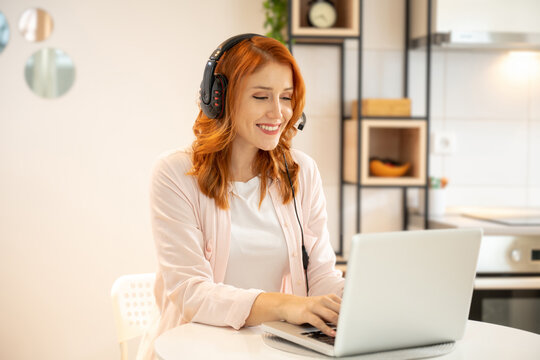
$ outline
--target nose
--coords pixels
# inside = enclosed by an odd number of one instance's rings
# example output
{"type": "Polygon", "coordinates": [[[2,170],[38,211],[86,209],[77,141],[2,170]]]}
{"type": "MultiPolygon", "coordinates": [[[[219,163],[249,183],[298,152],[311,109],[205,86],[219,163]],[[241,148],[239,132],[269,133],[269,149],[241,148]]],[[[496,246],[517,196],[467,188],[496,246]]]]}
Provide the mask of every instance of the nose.
{"type": "Polygon", "coordinates": [[[268,110],[267,116],[272,119],[281,119],[282,116],[281,111],[281,106],[279,97],[278,97],[272,101],[268,110]]]}

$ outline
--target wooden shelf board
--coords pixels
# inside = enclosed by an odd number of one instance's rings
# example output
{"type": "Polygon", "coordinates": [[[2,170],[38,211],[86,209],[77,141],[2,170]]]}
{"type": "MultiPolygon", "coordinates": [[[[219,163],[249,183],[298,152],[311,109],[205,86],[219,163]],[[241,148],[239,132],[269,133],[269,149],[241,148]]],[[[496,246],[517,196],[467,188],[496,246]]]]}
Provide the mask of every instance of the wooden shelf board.
{"type": "Polygon", "coordinates": [[[345,39],[345,37],[327,37],[323,38],[317,37],[302,37],[292,36],[293,44],[294,45],[298,44],[299,45],[305,44],[310,45],[310,44],[317,45],[323,45],[327,44],[332,45],[339,45],[343,43],[345,39]]]}
{"type": "Polygon", "coordinates": [[[359,35],[358,30],[354,29],[344,28],[330,28],[324,29],[308,27],[303,27],[295,29],[291,32],[291,36],[302,36],[325,37],[356,37],[359,35]]]}
{"type": "Polygon", "coordinates": [[[416,116],[412,116],[408,117],[404,116],[365,116],[361,118],[363,119],[370,120],[380,120],[378,119],[385,120],[427,120],[427,118],[426,117],[416,116]]]}
{"type": "Polygon", "coordinates": [[[378,184],[377,185],[369,184],[357,184],[359,183],[343,180],[342,184],[346,186],[358,186],[368,188],[423,188],[425,187],[425,183],[420,185],[416,184],[417,185],[387,184],[382,185],[378,184]]]}
{"type": "Polygon", "coordinates": [[[361,185],[371,185],[398,186],[421,185],[425,185],[425,179],[418,178],[412,177],[398,177],[394,178],[386,177],[374,177],[370,176],[370,177],[365,178],[361,185]]]}

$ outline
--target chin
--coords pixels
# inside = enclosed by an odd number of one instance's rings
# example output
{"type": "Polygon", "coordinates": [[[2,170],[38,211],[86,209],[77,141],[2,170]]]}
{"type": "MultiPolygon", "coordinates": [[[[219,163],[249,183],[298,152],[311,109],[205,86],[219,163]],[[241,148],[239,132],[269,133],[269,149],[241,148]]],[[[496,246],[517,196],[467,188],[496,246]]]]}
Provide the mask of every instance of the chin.
{"type": "Polygon", "coordinates": [[[275,142],[263,144],[262,143],[260,147],[259,145],[259,149],[265,151],[269,151],[274,150],[277,146],[279,142],[280,141],[275,141],[275,142]]]}

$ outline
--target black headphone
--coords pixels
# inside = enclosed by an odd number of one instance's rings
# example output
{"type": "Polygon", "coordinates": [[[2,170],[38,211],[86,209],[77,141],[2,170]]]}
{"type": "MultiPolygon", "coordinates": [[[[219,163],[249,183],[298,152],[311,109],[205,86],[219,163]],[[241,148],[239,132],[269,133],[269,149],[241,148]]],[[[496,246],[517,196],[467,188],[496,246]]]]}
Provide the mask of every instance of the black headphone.
{"type": "Polygon", "coordinates": [[[200,88],[200,106],[206,116],[212,119],[217,119],[222,117],[225,105],[226,93],[228,81],[225,75],[214,73],[217,66],[217,63],[223,54],[224,53],[242,41],[257,36],[262,36],[257,34],[249,33],[235,36],[228,39],[220,45],[217,49],[213,51],[206,63],[200,88]]]}
{"type": "MultiPolygon", "coordinates": [[[[218,119],[222,117],[225,105],[226,93],[228,81],[225,75],[219,74],[215,74],[217,63],[223,54],[242,41],[257,36],[264,37],[261,35],[249,33],[235,36],[228,39],[212,52],[205,66],[203,77],[200,88],[200,105],[202,110],[207,117],[213,119],[218,119]]],[[[302,262],[305,273],[306,289],[308,295],[309,293],[309,287],[307,275],[307,271],[309,259],[304,243],[304,236],[302,227],[297,210],[294,187],[289,172],[285,154],[283,155],[284,162],[290,186],[291,186],[296,217],[301,230],[302,250],[302,262]]],[[[302,112],[300,122],[296,128],[302,131],[307,121],[306,115],[302,112]]]]}
{"type": "MultiPolygon", "coordinates": [[[[261,35],[252,33],[247,33],[231,37],[225,41],[215,50],[211,54],[205,66],[202,80],[200,88],[200,106],[205,115],[209,118],[214,119],[218,119],[222,117],[224,111],[228,81],[225,75],[214,72],[218,62],[224,53],[232,48],[236,45],[244,40],[250,39],[257,36],[265,37],[261,35]]],[[[300,121],[297,127],[298,130],[303,130],[307,120],[305,114],[302,113],[300,121]]]]}

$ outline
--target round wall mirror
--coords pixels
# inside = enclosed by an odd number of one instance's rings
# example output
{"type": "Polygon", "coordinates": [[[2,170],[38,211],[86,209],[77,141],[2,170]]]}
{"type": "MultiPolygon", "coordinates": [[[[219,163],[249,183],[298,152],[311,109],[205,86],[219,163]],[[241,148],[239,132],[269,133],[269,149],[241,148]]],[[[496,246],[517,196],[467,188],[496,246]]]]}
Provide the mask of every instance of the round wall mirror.
{"type": "Polygon", "coordinates": [[[32,42],[39,42],[48,38],[53,30],[53,21],[51,16],[44,10],[37,8],[33,8],[25,11],[22,15],[19,21],[19,30],[25,39],[32,42]]]}
{"type": "Polygon", "coordinates": [[[61,50],[52,48],[45,48],[34,53],[27,61],[25,67],[25,80],[30,89],[36,94],[45,98],[56,98],[61,96],[67,92],[73,85],[75,78],[75,67],[73,61],[66,53],[61,50]]]}
{"type": "Polygon", "coordinates": [[[1,11],[0,14],[0,53],[3,53],[2,52],[7,45],[10,35],[9,27],[5,16],[1,11]]]}

